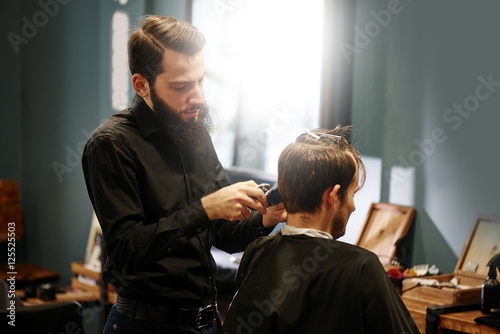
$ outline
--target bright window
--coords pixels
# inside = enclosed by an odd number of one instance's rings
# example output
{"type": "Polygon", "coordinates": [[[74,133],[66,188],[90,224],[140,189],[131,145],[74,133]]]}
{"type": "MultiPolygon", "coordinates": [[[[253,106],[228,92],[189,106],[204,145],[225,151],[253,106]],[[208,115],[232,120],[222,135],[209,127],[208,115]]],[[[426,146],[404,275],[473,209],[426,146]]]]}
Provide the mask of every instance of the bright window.
{"type": "Polygon", "coordinates": [[[319,123],[319,116],[322,25],[322,0],[210,0],[193,0],[192,23],[206,36],[205,61],[207,72],[205,84],[205,95],[207,103],[214,117],[214,128],[212,136],[219,157],[225,168],[235,166],[261,170],[267,173],[276,174],[277,162],[281,150],[307,128],[317,128],[319,123]]]}
{"type": "Polygon", "coordinates": [[[127,49],[129,25],[129,17],[127,13],[122,11],[117,11],[113,14],[112,23],[112,105],[115,110],[119,111],[129,106],[129,81],[130,83],[128,64],[128,56],[127,49]]]}

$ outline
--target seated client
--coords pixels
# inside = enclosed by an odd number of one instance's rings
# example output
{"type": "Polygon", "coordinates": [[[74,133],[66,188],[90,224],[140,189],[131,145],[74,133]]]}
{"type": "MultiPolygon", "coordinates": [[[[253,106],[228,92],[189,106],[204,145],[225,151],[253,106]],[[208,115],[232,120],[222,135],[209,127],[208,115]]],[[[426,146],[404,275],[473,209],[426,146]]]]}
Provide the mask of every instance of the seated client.
{"type": "Polygon", "coordinates": [[[365,169],[359,153],[348,140],[348,127],[338,127],[333,130],[317,130],[300,135],[295,142],[287,146],[280,156],[278,164],[278,180],[279,190],[288,214],[287,225],[273,236],[259,238],[247,247],[238,271],[236,284],[238,288],[224,322],[223,333],[237,334],[262,333],[385,333],[419,333],[418,329],[376,255],[368,250],[335,240],[343,235],[350,215],[355,209],[353,196],[364,183],[365,169]]]}

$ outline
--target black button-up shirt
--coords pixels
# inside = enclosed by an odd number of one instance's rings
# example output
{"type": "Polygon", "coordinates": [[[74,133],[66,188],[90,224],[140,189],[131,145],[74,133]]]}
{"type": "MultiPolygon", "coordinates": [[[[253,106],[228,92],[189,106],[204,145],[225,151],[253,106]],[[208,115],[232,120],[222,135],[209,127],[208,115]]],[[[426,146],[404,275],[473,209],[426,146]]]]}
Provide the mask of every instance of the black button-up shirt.
{"type": "Polygon", "coordinates": [[[171,142],[152,111],[141,97],[136,95],[131,107],[112,116],[93,133],[86,145],[82,158],[82,164],[88,192],[95,211],[102,228],[108,257],[103,272],[104,280],[114,285],[122,297],[177,307],[194,308],[213,303],[216,294],[214,285],[216,266],[210,252],[212,245],[231,253],[244,250],[247,245],[257,237],[262,226],[262,216],[255,211],[249,220],[237,222],[209,220],[201,204],[200,198],[230,184],[210,141],[195,149],[181,150],[171,142]]]}

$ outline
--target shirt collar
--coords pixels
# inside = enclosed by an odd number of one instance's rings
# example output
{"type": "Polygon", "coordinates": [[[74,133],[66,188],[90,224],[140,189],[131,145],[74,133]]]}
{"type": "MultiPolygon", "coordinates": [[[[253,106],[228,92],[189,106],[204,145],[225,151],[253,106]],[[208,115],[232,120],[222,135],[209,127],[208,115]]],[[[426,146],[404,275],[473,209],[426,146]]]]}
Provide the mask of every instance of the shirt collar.
{"type": "Polygon", "coordinates": [[[287,225],[286,225],[282,228],[281,233],[284,235],[304,235],[312,237],[328,239],[332,239],[333,241],[333,238],[329,233],[309,228],[298,228],[293,226],[287,225]]]}
{"type": "Polygon", "coordinates": [[[132,110],[137,122],[140,133],[145,138],[158,131],[162,130],[161,124],[151,108],[147,105],[143,98],[136,94],[133,99],[131,105],[132,110]]]}

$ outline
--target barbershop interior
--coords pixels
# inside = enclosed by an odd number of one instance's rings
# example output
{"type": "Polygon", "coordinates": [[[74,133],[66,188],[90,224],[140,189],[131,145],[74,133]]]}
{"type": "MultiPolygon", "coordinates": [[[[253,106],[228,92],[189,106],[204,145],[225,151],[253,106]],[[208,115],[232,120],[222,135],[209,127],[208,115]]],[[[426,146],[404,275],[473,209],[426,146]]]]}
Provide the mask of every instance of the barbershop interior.
{"type": "MultiPolygon", "coordinates": [[[[484,313],[485,282],[500,271],[500,266],[500,227],[500,46],[498,42],[500,2],[492,0],[475,1],[459,0],[105,0],[80,1],[72,0],[7,0],[0,3],[1,62],[3,66],[0,92],[4,107],[0,113],[0,221],[2,279],[7,283],[1,319],[3,329],[30,319],[52,319],[59,325],[46,332],[101,333],[108,313],[116,298],[116,291],[100,277],[107,250],[86,186],[81,160],[85,144],[99,125],[130,105],[135,93],[128,64],[127,43],[130,33],[138,28],[143,15],[172,16],[191,23],[205,36],[203,93],[212,117],[211,140],[230,183],[251,180],[272,185],[277,181],[277,164],[281,151],[301,134],[312,129],[334,129],[337,125],[352,126],[351,140],[361,154],[366,170],[366,181],[354,198],[356,209],[351,215],[341,241],[375,252],[421,333],[500,333],[498,290],[495,286],[496,304],[489,313],[484,313]],[[17,305],[9,309],[15,289],[17,305]]],[[[218,306],[222,316],[234,293],[234,279],[242,253],[229,254],[215,248],[210,251],[217,265],[218,306]]]]}

